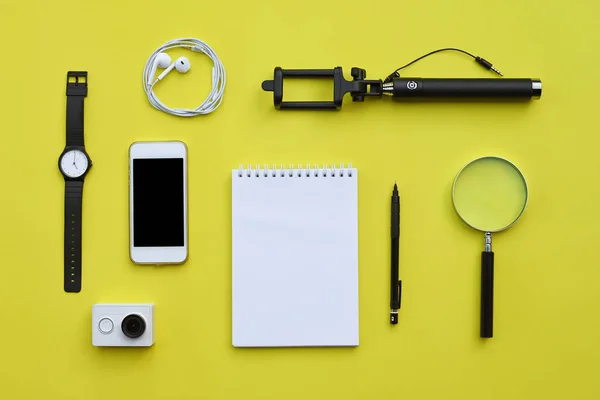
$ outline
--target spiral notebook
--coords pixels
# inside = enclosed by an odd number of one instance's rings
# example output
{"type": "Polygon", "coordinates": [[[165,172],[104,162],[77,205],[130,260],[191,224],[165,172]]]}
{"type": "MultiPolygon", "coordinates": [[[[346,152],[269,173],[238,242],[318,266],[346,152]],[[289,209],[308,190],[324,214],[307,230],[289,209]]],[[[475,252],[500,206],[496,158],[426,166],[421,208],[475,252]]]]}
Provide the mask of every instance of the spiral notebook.
{"type": "Polygon", "coordinates": [[[242,167],[232,171],[232,344],[237,347],[355,346],[359,345],[357,170],[343,165],[308,168],[242,167]]]}

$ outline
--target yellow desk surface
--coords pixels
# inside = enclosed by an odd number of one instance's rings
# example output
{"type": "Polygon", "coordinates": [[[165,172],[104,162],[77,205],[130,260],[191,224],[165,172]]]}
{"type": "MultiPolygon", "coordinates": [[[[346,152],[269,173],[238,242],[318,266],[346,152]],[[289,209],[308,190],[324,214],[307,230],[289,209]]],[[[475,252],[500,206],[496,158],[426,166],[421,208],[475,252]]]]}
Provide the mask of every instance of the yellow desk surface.
{"type": "MultiPolygon", "coordinates": [[[[598,264],[600,176],[598,119],[600,3],[590,0],[562,2],[507,0],[501,2],[425,0],[396,2],[250,1],[63,1],[1,0],[0,33],[2,39],[0,181],[0,399],[460,399],[600,399],[600,269],[598,264]],[[329,163],[352,162],[359,170],[360,347],[336,349],[234,349],[231,344],[231,252],[230,171],[241,163],[329,163]],[[487,58],[508,77],[540,77],[545,85],[542,100],[521,104],[396,104],[389,101],[346,102],[340,112],[283,112],[273,109],[271,95],[260,90],[261,81],[272,77],[273,68],[324,68],[361,66],[371,78],[380,78],[426,51],[453,45],[487,58]],[[133,265],[128,258],[127,150],[132,141],[183,140],[189,146],[190,259],[184,266],[159,268],[133,265]],[[504,156],[520,166],[530,185],[530,205],[521,220],[510,230],[494,236],[496,257],[495,338],[483,341],[478,335],[481,234],[467,228],[453,212],[449,190],[456,172],[470,159],[489,154],[504,156]],[[180,37],[197,37],[212,45],[226,67],[227,84],[223,106],[211,115],[182,120],[151,108],[142,89],[141,74],[148,55],[165,41],[180,37]],[[89,94],[85,104],[86,147],[95,164],[85,182],[83,213],[83,292],[76,294],[63,293],[63,180],[56,163],[65,143],[65,80],[68,69],[89,71],[89,94]],[[91,345],[91,306],[103,302],[154,302],[156,306],[156,345],[150,349],[96,348],[91,345]],[[404,291],[398,326],[389,325],[389,195],[396,179],[402,195],[401,275],[404,291]]],[[[193,107],[207,95],[210,82],[210,61],[202,55],[173,51],[171,56],[189,55],[193,68],[186,76],[172,72],[156,91],[169,106],[193,107]]],[[[494,77],[461,54],[445,53],[423,60],[404,72],[404,76],[443,77],[494,77]]]]}

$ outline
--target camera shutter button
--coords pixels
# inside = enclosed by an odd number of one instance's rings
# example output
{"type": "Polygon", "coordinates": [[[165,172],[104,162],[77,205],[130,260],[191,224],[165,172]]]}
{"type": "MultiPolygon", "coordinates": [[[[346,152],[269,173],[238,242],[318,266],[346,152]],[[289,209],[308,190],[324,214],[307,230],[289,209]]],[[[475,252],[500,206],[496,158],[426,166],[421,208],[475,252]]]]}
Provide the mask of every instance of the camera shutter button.
{"type": "Polygon", "coordinates": [[[101,333],[106,334],[108,334],[112,332],[114,328],[114,324],[112,320],[109,318],[102,318],[99,322],[98,327],[101,333]]]}

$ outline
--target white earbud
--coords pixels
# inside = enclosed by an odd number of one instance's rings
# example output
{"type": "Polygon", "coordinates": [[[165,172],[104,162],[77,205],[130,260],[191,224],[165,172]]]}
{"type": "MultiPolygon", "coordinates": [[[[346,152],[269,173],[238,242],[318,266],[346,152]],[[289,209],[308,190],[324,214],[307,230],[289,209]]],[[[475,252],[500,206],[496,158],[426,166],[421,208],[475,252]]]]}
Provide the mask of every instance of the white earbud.
{"type": "Polygon", "coordinates": [[[163,68],[168,68],[171,63],[171,57],[166,53],[162,53],[161,51],[156,57],[152,66],[151,74],[148,76],[148,80],[147,84],[150,85],[152,84],[158,67],[165,69],[163,68]]]}
{"type": "Polygon", "coordinates": [[[152,52],[146,61],[142,74],[142,85],[145,93],[151,106],[165,113],[181,117],[191,117],[208,114],[216,110],[222,104],[226,80],[226,75],[224,66],[213,49],[206,43],[198,39],[192,38],[180,38],[166,42],[152,52]],[[154,78],[155,70],[159,65],[157,58],[163,52],[167,53],[174,49],[182,49],[182,51],[191,51],[196,53],[200,53],[206,56],[213,62],[212,75],[212,82],[210,94],[196,107],[191,109],[183,108],[172,108],[165,104],[160,100],[155,92],[157,82],[164,79],[167,74],[173,69],[177,69],[180,73],[186,73],[190,68],[190,63],[188,59],[184,57],[177,58],[173,64],[169,64],[166,70],[162,70],[159,77],[154,78]],[[151,80],[152,83],[145,82],[151,80]]]}
{"type": "Polygon", "coordinates": [[[157,81],[158,81],[162,80],[174,67],[179,73],[184,73],[188,72],[191,66],[189,60],[185,57],[181,56],[183,57],[180,57],[174,62],[170,65],[169,65],[167,69],[161,73],[157,79],[157,81]]]}

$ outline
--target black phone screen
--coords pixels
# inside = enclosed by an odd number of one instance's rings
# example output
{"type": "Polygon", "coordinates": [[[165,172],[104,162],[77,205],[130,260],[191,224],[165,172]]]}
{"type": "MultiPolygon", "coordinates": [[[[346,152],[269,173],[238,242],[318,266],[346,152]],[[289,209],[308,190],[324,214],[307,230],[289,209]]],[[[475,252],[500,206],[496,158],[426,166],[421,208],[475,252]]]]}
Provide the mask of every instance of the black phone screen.
{"type": "Polygon", "coordinates": [[[185,224],[184,201],[184,158],[159,158],[145,159],[139,158],[133,160],[133,237],[133,247],[177,247],[184,246],[184,228],[185,224]]]}

